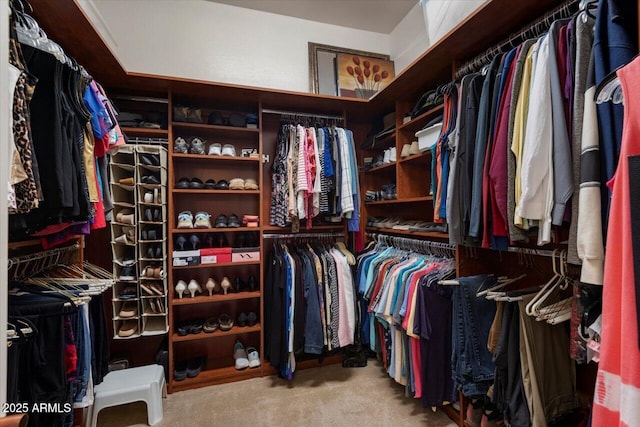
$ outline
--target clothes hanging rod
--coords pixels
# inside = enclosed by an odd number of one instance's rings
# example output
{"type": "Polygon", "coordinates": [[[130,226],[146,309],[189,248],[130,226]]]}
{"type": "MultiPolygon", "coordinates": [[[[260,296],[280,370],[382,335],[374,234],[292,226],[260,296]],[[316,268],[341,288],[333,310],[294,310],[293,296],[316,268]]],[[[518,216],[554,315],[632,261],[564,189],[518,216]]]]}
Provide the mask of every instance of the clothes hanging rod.
{"type": "Polygon", "coordinates": [[[310,238],[333,237],[344,237],[344,233],[338,232],[332,233],[300,233],[280,234],[276,233],[268,234],[264,234],[263,238],[268,239],[291,238],[310,238]]]}
{"type": "Polygon", "coordinates": [[[410,245],[427,246],[433,248],[448,250],[455,250],[455,245],[449,243],[430,241],[432,240],[410,238],[385,234],[372,233],[371,235],[373,239],[377,241],[381,238],[382,240],[387,242],[394,243],[410,245]]]}
{"type": "Polygon", "coordinates": [[[304,113],[289,111],[275,110],[267,109],[263,109],[262,112],[264,114],[288,115],[295,116],[299,116],[313,118],[321,118],[325,119],[338,120],[342,121],[344,117],[340,116],[330,115],[316,114],[308,113],[304,113]]]}
{"type": "Polygon", "coordinates": [[[508,38],[488,49],[474,58],[464,63],[461,67],[456,70],[456,80],[470,73],[479,71],[484,66],[490,63],[496,55],[507,52],[529,38],[538,37],[545,33],[550,27],[552,22],[558,19],[569,17],[574,13],[571,10],[574,5],[578,4],[581,0],[569,0],[553,9],[529,24],[519,31],[510,35],[508,38]]]}

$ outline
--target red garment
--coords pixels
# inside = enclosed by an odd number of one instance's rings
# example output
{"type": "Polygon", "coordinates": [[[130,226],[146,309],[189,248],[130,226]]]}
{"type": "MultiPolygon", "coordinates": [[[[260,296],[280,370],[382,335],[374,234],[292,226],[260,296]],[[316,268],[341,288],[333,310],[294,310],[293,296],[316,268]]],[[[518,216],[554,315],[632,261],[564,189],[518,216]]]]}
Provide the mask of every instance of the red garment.
{"type": "Polygon", "coordinates": [[[500,102],[494,134],[494,141],[489,168],[489,197],[491,205],[493,235],[499,237],[508,237],[508,212],[507,207],[508,185],[508,176],[507,157],[510,147],[508,134],[511,104],[512,102],[512,92],[513,80],[517,63],[517,59],[521,49],[520,45],[515,54],[514,59],[511,63],[500,102]]]}
{"type": "Polygon", "coordinates": [[[592,426],[640,426],[640,353],[637,342],[638,335],[632,242],[628,155],[640,155],[640,64],[640,58],[637,58],[617,72],[622,86],[624,98],[624,119],[621,149],[617,170],[612,180],[608,184],[612,191],[612,195],[608,226],[603,289],[602,330],[599,368],[596,382],[592,422],[592,426]]]}
{"type": "MultiPolygon", "coordinates": [[[[95,211],[94,220],[91,224],[91,230],[95,230],[105,228],[107,226],[103,201],[102,193],[100,189],[98,181],[96,179],[96,189],[99,196],[99,201],[93,204],[95,211]]],[[[97,165],[97,162],[94,162],[94,165],[97,165]]],[[[96,174],[97,177],[97,171],[96,174]]]]}

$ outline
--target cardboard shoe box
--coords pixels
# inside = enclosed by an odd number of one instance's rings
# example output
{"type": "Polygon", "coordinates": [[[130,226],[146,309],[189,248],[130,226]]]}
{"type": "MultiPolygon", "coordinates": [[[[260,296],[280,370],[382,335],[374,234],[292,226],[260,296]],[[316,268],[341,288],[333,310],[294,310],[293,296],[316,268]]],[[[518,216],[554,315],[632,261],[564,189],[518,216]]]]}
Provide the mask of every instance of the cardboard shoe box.
{"type": "Polygon", "coordinates": [[[232,262],[241,262],[260,261],[260,251],[258,246],[254,248],[233,248],[232,253],[232,262]]]}
{"type": "Polygon", "coordinates": [[[195,266],[200,265],[201,261],[201,250],[190,250],[188,251],[173,251],[173,266],[195,266]]]}
{"type": "Polygon", "coordinates": [[[224,248],[204,248],[200,250],[201,254],[201,263],[206,264],[227,263],[232,261],[232,251],[230,247],[224,248]]]}

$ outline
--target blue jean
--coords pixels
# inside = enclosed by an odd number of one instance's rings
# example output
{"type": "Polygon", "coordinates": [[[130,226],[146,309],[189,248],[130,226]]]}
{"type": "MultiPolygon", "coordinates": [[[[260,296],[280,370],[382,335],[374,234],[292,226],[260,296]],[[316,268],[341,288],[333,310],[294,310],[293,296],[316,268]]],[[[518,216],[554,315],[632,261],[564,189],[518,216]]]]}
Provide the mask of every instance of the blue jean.
{"type": "Polygon", "coordinates": [[[485,395],[493,380],[495,369],[491,354],[486,347],[490,328],[495,316],[496,308],[495,302],[481,297],[476,297],[476,293],[480,287],[485,288],[495,285],[497,278],[489,276],[482,275],[462,278],[458,279],[460,284],[453,293],[452,358],[453,376],[465,396],[485,395]]]}

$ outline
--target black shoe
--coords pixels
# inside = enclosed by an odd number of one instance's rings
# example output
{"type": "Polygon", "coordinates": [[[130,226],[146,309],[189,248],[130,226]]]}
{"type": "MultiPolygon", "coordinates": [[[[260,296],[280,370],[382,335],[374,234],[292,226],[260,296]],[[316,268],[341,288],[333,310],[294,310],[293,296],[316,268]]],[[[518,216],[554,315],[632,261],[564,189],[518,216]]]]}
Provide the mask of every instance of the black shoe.
{"type": "Polygon", "coordinates": [[[184,235],[178,235],[176,238],[175,243],[176,249],[182,251],[186,250],[185,246],[187,242],[186,237],[185,239],[184,235]]]}
{"type": "Polygon", "coordinates": [[[146,175],[148,176],[144,176],[141,178],[141,182],[147,184],[153,184],[157,185],[160,184],[160,181],[156,176],[152,175],[146,175]]]}
{"type": "Polygon", "coordinates": [[[155,253],[154,248],[153,246],[149,246],[147,250],[147,257],[150,258],[154,258],[155,253]]]}
{"type": "Polygon", "coordinates": [[[248,281],[248,283],[249,291],[253,292],[257,291],[258,287],[258,284],[256,279],[254,275],[250,275],[248,281]]]}
{"type": "Polygon", "coordinates": [[[157,245],[155,251],[155,258],[159,259],[162,258],[162,247],[161,245],[157,245]]]}
{"type": "Polygon", "coordinates": [[[234,282],[234,287],[236,290],[236,292],[242,292],[247,291],[247,284],[238,276],[236,276],[234,282]]]}
{"type": "Polygon", "coordinates": [[[160,164],[160,160],[159,155],[149,154],[142,154],[140,157],[141,162],[145,165],[155,166],[159,166],[160,164]]]}
{"type": "Polygon", "coordinates": [[[126,281],[131,281],[136,280],[136,274],[135,267],[133,266],[123,266],[120,272],[119,280],[126,281]]]}
{"type": "Polygon", "coordinates": [[[258,317],[257,319],[257,314],[254,312],[249,312],[247,316],[247,325],[251,327],[252,326],[253,326],[257,323],[258,317]]]}
{"type": "Polygon", "coordinates": [[[241,312],[237,318],[236,323],[236,325],[240,327],[244,327],[247,326],[247,322],[248,320],[247,315],[243,312],[241,312]]]}
{"type": "Polygon", "coordinates": [[[156,222],[162,222],[161,211],[159,208],[155,208],[153,211],[153,220],[156,222]]]}
{"type": "Polygon", "coordinates": [[[153,210],[150,208],[146,208],[144,214],[146,221],[151,222],[153,222],[153,210]]]}
{"type": "Polygon", "coordinates": [[[187,363],[183,361],[175,363],[174,378],[175,381],[183,381],[187,376],[187,363]]]}
{"type": "Polygon", "coordinates": [[[204,358],[200,357],[198,357],[188,361],[187,365],[186,372],[187,377],[192,378],[198,376],[202,369],[204,365],[204,358]]]}
{"type": "Polygon", "coordinates": [[[216,243],[216,241],[213,234],[212,233],[208,233],[205,237],[205,247],[210,248],[214,248],[216,243]]]}
{"type": "Polygon", "coordinates": [[[200,245],[201,245],[199,237],[195,234],[192,234],[190,237],[189,241],[190,241],[193,251],[194,250],[200,249],[200,245]]]}

